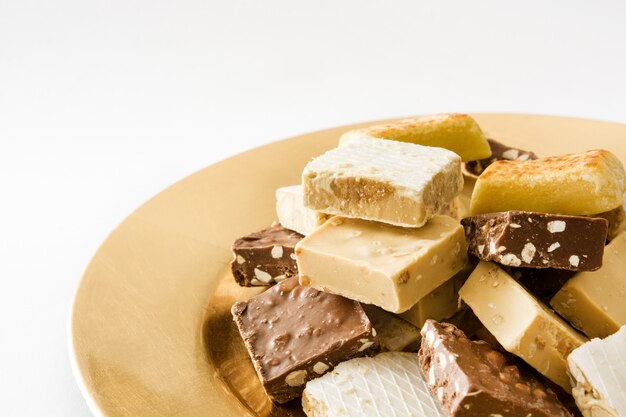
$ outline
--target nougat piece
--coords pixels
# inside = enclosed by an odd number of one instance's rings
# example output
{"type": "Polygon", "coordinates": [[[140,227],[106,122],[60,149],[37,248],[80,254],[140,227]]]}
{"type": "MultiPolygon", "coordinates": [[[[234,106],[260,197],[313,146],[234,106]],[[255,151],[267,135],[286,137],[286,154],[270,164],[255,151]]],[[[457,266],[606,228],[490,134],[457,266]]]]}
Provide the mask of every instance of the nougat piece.
{"type": "Polygon", "coordinates": [[[384,310],[379,307],[368,304],[361,304],[370,320],[374,328],[380,344],[382,351],[415,351],[419,346],[420,334],[418,328],[395,315],[384,310]]]}
{"type": "Polygon", "coordinates": [[[624,184],[626,176],[622,164],[614,154],[605,150],[595,150],[586,152],[525,161],[498,161],[490,165],[477,179],[470,204],[470,215],[518,210],[570,215],[592,215],[612,210],[622,205],[624,201],[624,184]]]}
{"type": "Polygon", "coordinates": [[[297,265],[294,253],[295,244],[301,240],[304,236],[278,225],[238,238],[232,245],[233,259],[231,266],[232,273],[237,283],[242,286],[269,286],[288,277],[297,275],[297,265]]]}
{"type": "Polygon", "coordinates": [[[604,339],[594,338],[573,351],[567,359],[573,387],[572,392],[578,406],[584,417],[621,417],[626,416],[626,326],[622,326],[618,332],[604,339]]]}
{"type": "Polygon", "coordinates": [[[341,362],[353,358],[375,353],[379,346],[371,322],[358,302],[335,295],[300,286],[297,277],[291,277],[247,301],[235,303],[232,308],[232,314],[259,378],[268,396],[275,402],[284,403],[300,396],[307,381],[324,374],[341,362]]]}
{"type": "Polygon", "coordinates": [[[615,332],[622,326],[626,324],[626,232],[622,232],[606,246],[603,267],[593,272],[579,272],[568,281],[551,300],[550,305],[573,326],[581,331],[589,337],[605,337],[615,332]]]}
{"type": "Polygon", "coordinates": [[[419,352],[419,360],[423,374],[427,376],[427,384],[432,395],[437,399],[442,410],[450,417],[473,417],[496,416],[519,417],[571,417],[570,413],[561,403],[555,393],[526,371],[518,367],[512,358],[496,350],[484,341],[472,341],[460,330],[451,324],[428,320],[421,330],[422,342],[419,352]]]}
{"type": "Polygon", "coordinates": [[[508,211],[471,216],[461,221],[465,229],[469,252],[483,260],[496,262],[506,266],[534,268],[549,268],[586,271],[596,270],[601,266],[609,223],[606,219],[581,216],[569,216],[523,211],[508,211]]]}
{"type": "Polygon", "coordinates": [[[448,216],[435,216],[423,228],[401,228],[377,222],[337,217],[332,218],[298,243],[295,251],[302,284],[366,303],[376,305],[390,312],[399,313],[406,311],[429,293],[452,277],[465,266],[467,258],[463,228],[458,222],[448,216]]]}
{"type": "Polygon", "coordinates": [[[458,155],[445,149],[369,138],[355,138],[343,146],[333,149],[309,162],[303,171],[302,180],[305,206],[314,210],[345,217],[372,220],[405,227],[421,227],[455,198],[463,188],[463,177],[461,171],[461,161],[458,155]]]}
{"type": "Polygon", "coordinates": [[[468,215],[469,211],[468,207],[464,204],[462,196],[457,196],[445,207],[438,213],[441,215],[446,215],[451,217],[460,221],[460,220],[468,215]]]}
{"type": "Polygon", "coordinates": [[[547,308],[497,265],[481,261],[459,292],[460,297],[474,312],[483,324],[507,351],[520,357],[539,372],[569,392],[571,388],[566,370],[566,359],[572,350],[583,344],[586,340],[553,312],[547,308]]]}
{"type": "Polygon", "coordinates": [[[276,189],[276,211],[280,224],[286,228],[295,231],[300,234],[306,236],[326,221],[330,216],[324,213],[304,207],[302,187],[301,185],[283,187],[276,189]]]}
{"type": "Polygon", "coordinates": [[[499,160],[513,160],[522,161],[538,159],[536,155],[532,152],[508,146],[493,139],[486,139],[489,145],[492,153],[490,157],[478,160],[469,161],[465,163],[466,170],[471,174],[478,176],[491,164],[499,160]]]}
{"type": "Polygon", "coordinates": [[[483,132],[477,123],[471,116],[464,114],[438,114],[434,115],[413,117],[394,122],[357,129],[344,133],[340,139],[340,145],[344,144],[355,138],[366,137],[371,137],[412,143],[420,145],[445,148],[456,153],[465,161],[486,158],[490,156],[491,150],[483,132]]]}
{"type": "Polygon", "coordinates": [[[414,353],[398,352],[386,352],[371,358],[359,358],[342,363],[336,367],[334,371],[307,383],[302,399],[303,410],[308,417],[363,417],[367,416],[390,417],[444,417],[430,394],[419,368],[418,355],[414,353]]]}

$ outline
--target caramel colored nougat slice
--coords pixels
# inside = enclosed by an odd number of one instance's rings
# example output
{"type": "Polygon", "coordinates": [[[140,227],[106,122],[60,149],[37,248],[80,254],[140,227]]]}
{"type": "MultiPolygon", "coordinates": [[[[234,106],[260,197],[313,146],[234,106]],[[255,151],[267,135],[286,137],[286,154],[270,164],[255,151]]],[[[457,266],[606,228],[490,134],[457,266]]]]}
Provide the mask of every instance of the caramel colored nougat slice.
{"type": "Polygon", "coordinates": [[[366,303],[376,305],[390,312],[399,313],[409,309],[425,296],[451,278],[466,265],[467,255],[463,230],[458,221],[446,216],[435,216],[423,228],[403,228],[370,221],[333,217],[301,241],[295,251],[302,284],[366,303]]]}

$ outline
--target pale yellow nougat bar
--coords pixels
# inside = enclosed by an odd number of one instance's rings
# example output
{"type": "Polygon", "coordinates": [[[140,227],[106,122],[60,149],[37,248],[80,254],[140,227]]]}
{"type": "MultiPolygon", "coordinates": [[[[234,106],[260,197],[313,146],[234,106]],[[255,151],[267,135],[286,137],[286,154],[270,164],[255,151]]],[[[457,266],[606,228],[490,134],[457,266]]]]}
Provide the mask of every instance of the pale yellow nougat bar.
{"type": "Polygon", "coordinates": [[[552,299],[550,303],[555,310],[575,327],[591,338],[596,337],[604,338],[616,332],[622,325],[626,325],[626,232],[621,232],[605,247],[602,267],[594,272],[589,271],[580,272],[570,279],[552,299]]]}
{"type": "Polygon", "coordinates": [[[494,264],[481,261],[459,292],[460,298],[468,305],[483,324],[506,350],[520,357],[549,379],[571,393],[571,388],[568,375],[566,358],[573,350],[584,343],[586,339],[574,330],[553,312],[544,306],[540,302],[503,270],[494,264]]]}
{"type": "Polygon", "coordinates": [[[477,180],[470,203],[470,211],[471,215],[512,210],[519,210],[570,215],[590,215],[609,211],[623,205],[624,199],[626,174],[622,164],[615,155],[605,150],[595,150],[576,154],[572,154],[525,161],[498,161],[487,167],[477,180]]]}
{"type": "Polygon", "coordinates": [[[465,114],[438,114],[436,115],[414,117],[394,122],[357,129],[344,133],[340,139],[340,144],[344,144],[355,138],[362,137],[371,137],[412,143],[427,146],[440,147],[456,152],[465,162],[489,157],[492,153],[490,147],[482,130],[473,118],[465,114]]]}
{"type": "Polygon", "coordinates": [[[346,217],[373,220],[405,227],[420,227],[452,201],[463,190],[463,177],[461,171],[461,160],[458,155],[445,149],[369,138],[357,138],[314,159],[305,168],[302,175],[302,182],[305,206],[316,211],[346,217]]]}
{"type": "Polygon", "coordinates": [[[437,215],[421,228],[403,228],[370,221],[337,217],[332,218],[298,243],[295,250],[299,271],[301,284],[363,302],[376,305],[390,312],[399,313],[407,310],[462,269],[467,261],[466,245],[463,229],[459,222],[449,217],[437,215]]]}

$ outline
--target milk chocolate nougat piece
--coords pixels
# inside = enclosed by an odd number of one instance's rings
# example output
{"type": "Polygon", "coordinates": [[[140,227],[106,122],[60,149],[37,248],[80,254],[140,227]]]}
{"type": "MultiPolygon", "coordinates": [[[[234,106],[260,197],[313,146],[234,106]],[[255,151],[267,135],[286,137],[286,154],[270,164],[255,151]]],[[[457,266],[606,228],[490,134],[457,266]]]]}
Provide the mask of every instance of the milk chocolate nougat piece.
{"type": "Polygon", "coordinates": [[[592,215],[612,210],[624,204],[625,181],[626,177],[622,163],[614,154],[605,150],[596,150],[575,154],[565,155],[525,161],[498,161],[490,165],[477,179],[470,203],[470,211],[471,215],[512,210],[519,210],[571,215],[592,215]]]}
{"type": "Polygon", "coordinates": [[[422,343],[419,353],[420,364],[430,391],[437,400],[445,413],[450,417],[477,417],[492,416],[521,417],[570,417],[571,415],[558,399],[555,393],[541,383],[529,373],[517,366],[513,360],[482,341],[471,341],[461,330],[450,324],[428,320],[422,329],[422,343]]]}
{"type": "Polygon", "coordinates": [[[431,218],[436,215],[463,190],[463,176],[461,170],[461,157],[445,149],[371,138],[356,138],[339,147],[331,150],[309,162],[301,174],[305,206],[316,211],[345,217],[372,220],[404,227],[421,227],[431,218]]]}
{"type": "Polygon", "coordinates": [[[516,148],[511,147],[492,139],[486,139],[493,154],[489,157],[484,159],[469,161],[465,163],[466,170],[470,173],[478,176],[491,164],[499,160],[513,160],[522,161],[539,159],[533,152],[526,151],[516,148]]]}
{"type": "Polygon", "coordinates": [[[578,216],[569,216],[523,211],[508,211],[471,216],[461,221],[465,229],[469,252],[486,261],[494,261],[506,266],[536,268],[551,268],[573,270],[595,270],[601,267],[608,226],[607,219],[578,216]]]}
{"type": "Polygon", "coordinates": [[[326,293],[298,285],[298,277],[291,277],[245,302],[233,304],[232,313],[261,383],[270,398],[275,402],[284,403],[300,396],[307,381],[325,374],[339,363],[351,358],[370,355],[377,351],[378,343],[370,321],[359,303],[336,295],[326,293]]]}
{"type": "Polygon", "coordinates": [[[344,144],[355,138],[369,137],[399,141],[412,143],[420,145],[445,148],[456,153],[465,161],[469,161],[489,157],[491,150],[483,132],[477,123],[471,116],[464,114],[435,114],[437,115],[420,116],[389,123],[367,127],[350,131],[343,134],[340,140],[340,144],[344,144]]]}
{"type": "Polygon", "coordinates": [[[231,264],[231,269],[236,282],[242,286],[267,286],[279,281],[297,274],[297,266],[294,251],[295,246],[304,236],[278,225],[248,235],[237,239],[232,246],[234,258],[231,264]]]}

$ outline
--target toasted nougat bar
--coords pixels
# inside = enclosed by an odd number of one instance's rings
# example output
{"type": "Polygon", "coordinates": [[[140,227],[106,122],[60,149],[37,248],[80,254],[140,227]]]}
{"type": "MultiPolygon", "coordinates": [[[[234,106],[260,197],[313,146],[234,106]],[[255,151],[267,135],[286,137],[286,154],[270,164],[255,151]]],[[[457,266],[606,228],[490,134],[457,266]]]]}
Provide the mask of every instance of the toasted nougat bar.
{"type": "Polygon", "coordinates": [[[344,144],[355,138],[362,137],[372,137],[413,143],[421,145],[446,148],[458,154],[465,161],[487,158],[491,155],[491,149],[482,130],[473,118],[465,114],[436,114],[438,115],[422,116],[409,118],[395,122],[367,127],[350,131],[342,135],[339,144],[344,144]]]}
{"type": "Polygon", "coordinates": [[[377,221],[405,227],[421,227],[454,199],[463,190],[463,177],[461,171],[461,160],[458,155],[445,149],[369,138],[356,138],[345,145],[327,152],[308,163],[302,174],[302,181],[305,207],[322,212],[346,217],[377,221]]]}
{"type": "Polygon", "coordinates": [[[609,211],[623,205],[624,198],[626,173],[622,164],[615,155],[605,150],[595,150],[576,154],[572,154],[525,161],[498,161],[489,166],[477,180],[470,203],[470,211],[471,215],[512,210],[519,210],[572,215],[590,215],[609,211]]]}

